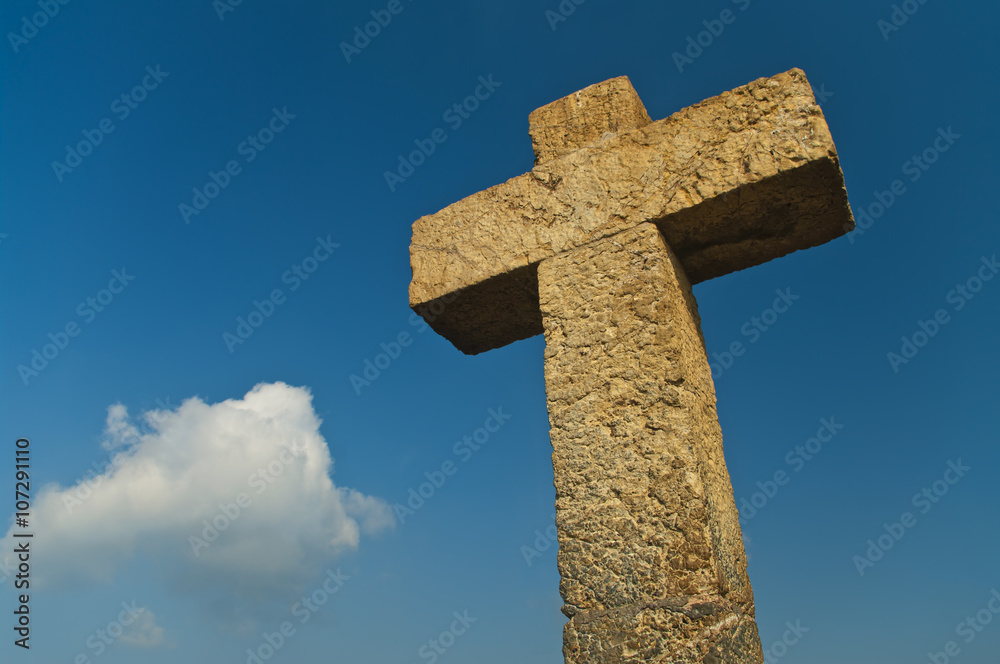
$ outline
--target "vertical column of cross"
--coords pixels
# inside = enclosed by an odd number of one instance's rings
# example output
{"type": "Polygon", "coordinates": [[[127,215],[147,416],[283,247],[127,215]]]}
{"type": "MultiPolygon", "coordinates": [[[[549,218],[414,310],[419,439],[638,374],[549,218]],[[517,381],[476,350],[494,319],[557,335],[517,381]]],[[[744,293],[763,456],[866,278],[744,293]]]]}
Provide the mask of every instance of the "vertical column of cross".
{"type": "Polygon", "coordinates": [[[652,224],[645,225],[544,261],[539,266],[539,290],[546,341],[545,374],[555,474],[561,591],[569,621],[563,634],[566,663],[619,662],[699,662],[742,664],[763,662],[744,551],[715,408],[715,396],[694,298],[681,265],[652,224]]]}

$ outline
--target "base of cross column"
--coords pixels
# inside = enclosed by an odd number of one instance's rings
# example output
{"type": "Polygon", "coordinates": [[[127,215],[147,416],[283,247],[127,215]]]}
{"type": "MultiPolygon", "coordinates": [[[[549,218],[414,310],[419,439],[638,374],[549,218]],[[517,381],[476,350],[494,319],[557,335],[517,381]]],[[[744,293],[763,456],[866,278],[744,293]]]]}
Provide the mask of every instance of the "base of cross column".
{"type": "Polygon", "coordinates": [[[764,661],[752,605],[737,604],[718,595],[696,595],[665,598],[657,601],[606,610],[577,613],[565,626],[563,652],[566,664],[617,664],[621,663],[694,664],[760,664],[764,661]]]}

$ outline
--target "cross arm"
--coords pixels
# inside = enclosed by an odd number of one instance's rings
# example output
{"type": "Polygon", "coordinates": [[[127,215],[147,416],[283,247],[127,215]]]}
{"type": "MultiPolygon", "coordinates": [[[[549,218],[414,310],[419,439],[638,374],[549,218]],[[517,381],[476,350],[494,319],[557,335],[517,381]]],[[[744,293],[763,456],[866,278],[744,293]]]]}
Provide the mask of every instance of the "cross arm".
{"type": "Polygon", "coordinates": [[[645,123],[627,98],[634,128],[607,132],[581,147],[571,143],[564,151],[551,147],[553,129],[531,128],[540,161],[530,172],[471,196],[414,223],[411,256],[410,306],[464,353],[477,353],[541,333],[536,270],[539,261],[651,221],[657,224],[693,284],[765,262],[795,251],[824,243],[854,228],[835,145],[803,71],[795,69],[771,78],[761,79],[690,107],[660,121],[645,123]]]}

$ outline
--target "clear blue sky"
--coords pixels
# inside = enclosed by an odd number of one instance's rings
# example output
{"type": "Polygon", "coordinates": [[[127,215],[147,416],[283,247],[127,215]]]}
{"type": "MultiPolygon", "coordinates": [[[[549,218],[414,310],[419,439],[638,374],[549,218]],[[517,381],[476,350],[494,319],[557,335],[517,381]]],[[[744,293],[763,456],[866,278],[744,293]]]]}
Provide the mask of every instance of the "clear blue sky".
{"type": "Polygon", "coordinates": [[[36,520],[31,652],[14,647],[12,578],[0,584],[3,661],[72,662],[242,662],[287,620],[295,629],[269,661],[426,662],[430,640],[455,627],[440,662],[560,662],[562,616],[554,547],[524,558],[555,520],[540,337],[472,358],[411,321],[407,304],[409,227],[416,218],[531,169],[527,116],[533,109],[606,78],[628,74],[654,119],[753,80],[800,66],[816,88],[838,148],[853,209],[878,213],[866,232],[696,286],[708,352],[721,354],[736,340],[747,348],[715,381],[735,499],[749,501],[780,470],[789,478],[744,525],[762,640],[767,649],[797,621],[810,631],[786,651],[785,662],[915,664],[953,644],[961,664],[994,664],[1000,648],[1000,615],[979,631],[959,624],[990,613],[991,590],[1000,590],[997,395],[1000,280],[974,281],[1000,251],[997,198],[998,8],[996,2],[911,2],[893,25],[893,3],[719,2],[691,4],[588,1],[557,22],[558,2],[244,2],[226,12],[210,1],[51,3],[49,19],[35,0],[3,3],[0,207],[0,456],[0,512],[14,513],[14,440],[29,437],[36,520]],[[254,502],[197,557],[188,538],[242,492],[254,502]],[[72,513],[64,500],[92,467],[125,450],[127,458],[72,513]],[[384,174],[439,127],[447,137],[423,163],[390,189],[384,174]],[[259,495],[249,471],[275,462],[280,437],[303,445],[259,495]],[[369,386],[351,380],[403,333],[409,342],[369,386]],[[732,19],[690,63],[674,58],[727,8],[732,19]],[[945,321],[906,364],[889,361],[940,310],[945,321]],[[416,512],[401,519],[390,510],[428,479],[444,481],[416,512]],[[468,118],[445,113],[491,76],[497,87],[468,118]],[[800,298],[764,332],[752,332],[780,288],[800,298]],[[302,624],[294,602],[326,582],[337,591],[302,624]],[[822,417],[844,426],[809,460],[795,451],[820,429],[822,417]],[[392,20],[363,48],[343,50],[374,12],[392,20]],[[108,645],[97,634],[120,617],[123,601],[139,615],[108,645]],[[496,411],[509,416],[478,451],[456,443],[485,425],[497,428],[496,411]],[[884,523],[903,535],[876,563],[867,543],[885,534],[884,523]],[[940,480],[934,502],[913,497],[940,480]],[[160,419],[142,427],[141,413],[160,409],[160,419]]]}

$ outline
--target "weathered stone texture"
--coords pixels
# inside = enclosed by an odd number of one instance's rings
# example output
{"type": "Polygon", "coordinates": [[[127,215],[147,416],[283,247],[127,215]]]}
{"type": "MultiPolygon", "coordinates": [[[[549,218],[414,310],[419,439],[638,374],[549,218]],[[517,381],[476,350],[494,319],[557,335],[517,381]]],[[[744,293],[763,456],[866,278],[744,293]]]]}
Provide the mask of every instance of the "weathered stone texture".
{"type": "MultiPolygon", "coordinates": [[[[665,119],[615,133],[603,133],[593,144],[579,146],[580,137],[594,138],[590,133],[556,127],[558,118],[573,122],[573,96],[539,110],[532,127],[539,159],[563,155],[538,164],[531,172],[473,195],[414,223],[411,262],[410,304],[418,313],[452,292],[459,296],[430,324],[466,353],[477,353],[541,333],[534,273],[539,261],[650,221],[658,224],[694,283],[829,241],[854,227],[836,151],[821,111],[801,70],[793,70],[768,79],[762,79],[685,109],[665,119]],[[565,153],[556,145],[559,138],[570,141],[565,153]]],[[[598,131],[637,123],[638,109],[622,89],[625,78],[612,86],[595,86],[594,99],[581,103],[583,116],[598,118],[598,131]]]]}
{"type": "Polygon", "coordinates": [[[557,497],[558,559],[567,623],[564,650],[567,663],[670,662],[762,662],[742,541],[715,408],[715,395],[694,298],[684,269],[653,223],[646,224],[541,262],[537,273],[546,342],[545,372],[557,497]]]}
{"type": "Polygon", "coordinates": [[[537,164],[541,164],[596,143],[608,133],[615,133],[648,125],[651,120],[642,102],[628,78],[623,76],[595,84],[536,110],[529,115],[529,129],[537,164]]]}
{"type": "Polygon", "coordinates": [[[854,228],[839,161],[824,119],[802,71],[792,70],[712,98],[658,122],[651,122],[627,78],[612,79],[545,106],[530,115],[530,132],[538,161],[531,172],[472,196],[413,223],[411,307],[462,351],[475,354],[545,331],[545,373],[557,498],[558,558],[565,615],[564,650],[566,664],[674,663],[759,664],[763,659],[733,492],[724,459],[713,385],[691,284],[826,242],[854,228]]]}

